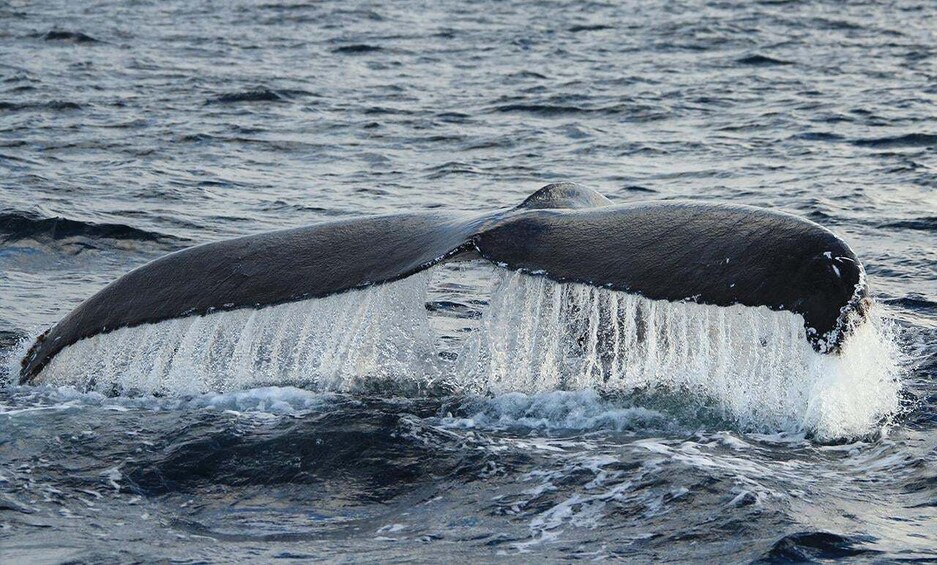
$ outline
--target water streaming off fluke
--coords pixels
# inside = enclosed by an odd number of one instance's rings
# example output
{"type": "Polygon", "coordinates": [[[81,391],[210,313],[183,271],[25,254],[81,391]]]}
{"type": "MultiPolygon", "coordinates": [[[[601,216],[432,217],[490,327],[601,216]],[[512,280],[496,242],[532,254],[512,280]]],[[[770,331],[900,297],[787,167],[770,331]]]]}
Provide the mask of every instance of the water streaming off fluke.
{"type": "Polygon", "coordinates": [[[804,338],[803,318],[794,314],[741,306],[723,307],[649,300],[639,296],[581,284],[557,283],[544,278],[491,267],[474,267],[490,281],[491,289],[480,319],[462,314],[464,340],[454,345],[456,354],[442,355],[427,306],[445,278],[460,274],[462,268],[437,268],[394,283],[365,288],[330,297],[262,308],[222,312],[123,329],[82,340],[59,354],[43,372],[43,381],[52,386],[71,385],[108,394],[184,395],[243,390],[263,386],[295,386],[321,392],[382,392],[386,394],[423,394],[441,391],[464,394],[540,393],[556,390],[590,390],[613,394],[646,394],[673,399],[674,409],[704,410],[749,431],[807,430],[821,437],[855,436],[870,431],[881,418],[893,412],[898,405],[897,353],[876,319],[864,324],[848,342],[841,355],[819,355],[804,338]]]}

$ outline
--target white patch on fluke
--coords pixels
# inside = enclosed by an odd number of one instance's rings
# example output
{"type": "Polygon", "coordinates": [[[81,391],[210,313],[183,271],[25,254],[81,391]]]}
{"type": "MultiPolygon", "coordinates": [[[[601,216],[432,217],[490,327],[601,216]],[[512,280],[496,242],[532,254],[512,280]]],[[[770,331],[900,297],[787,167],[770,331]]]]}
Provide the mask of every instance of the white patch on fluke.
{"type": "Polygon", "coordinates": [[[823,439],[865,435],[898,406],[898,352],[875,319],[865,323],[845,342],[840,355],[819,355],[806,340],[802,316],[746,306],[719,307],[683,302],[652,301],[636,295],[581,284],[557,283],[545,278],[492,268],[495,280],[489,303],[478,326],[466,335],[455,360],[440,359],[425,307],[429,282],[438,267],[407,279],[325,298],[261,308],[222,312],[118,330],[83,340],[61,351],[41,373],[41,382],[53,385],[75,385],[104,392],[180,395],[238,391],[264,386],[295,386],[321,392],[372,391],[376,382],[397,382],[424,388],[443,382],[454,392],[488,395],[513,393],[536,394],[558,390],[590,390],[606,393],[648,393],[669,395],[714,411],[747,431],[808,431],[823,439]]]}

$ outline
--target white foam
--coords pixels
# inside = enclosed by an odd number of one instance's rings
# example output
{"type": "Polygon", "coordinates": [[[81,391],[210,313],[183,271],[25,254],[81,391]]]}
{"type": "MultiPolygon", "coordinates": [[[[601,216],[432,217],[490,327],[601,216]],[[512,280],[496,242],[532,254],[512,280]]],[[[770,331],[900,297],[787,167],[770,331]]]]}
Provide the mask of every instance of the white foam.
{"type": "Polygon", "coordinates": [[[441,427],[462,429],[523,428],[561,430],[585,430],[610,429],[618,431],[653,428],[659,429],[668,423],[668,418],[658,411],[640,407],[621,406],[615,402],[603,398],[594,390],[577,391],[555,391],[532,395],[516,392],[499,395],[492,398],[478,398],[466,411],[469,415],[461,417],[449,416],[440,420],[441,427]]]}
{"type": "Polygon", "coordinates": [[[273,415],[296,415],[336,406],[342,396],[332,393],[320,393],[293,387],[264,387],[228,393],[208,393],[189,396],[177,395],[162,397],[148,396],[107,396],[95,391],[81,391],[72,386],[46,387],[19,387],[16,401],[8,405],[0,403],[0,416],[17,417],[35,412],[50,411],[79,410],[91,407],[122,412],[134,410],[165,411],[205,409],[263,417],[273,415]]]}
{"type": "MultiPolygon", "coordinates": [[[[538,417],[510,411],[511,393],[534,395],[557,391],[595,391],[600,393],[657,395],[677,400],[683,407],[702,408],[747,430],[759,432],[812,432],[822,439],[866,434],[898,407],[898,352],[877,318],[863,325],[846,343],[841,355],[818,355],[805,338],[802,316],[743,306],[723,307],[649,300],[635,295],[580,284],[562,283],[502,269],[489,269],[495,275],[489,305],[453,361],[440,360],[425,306],[432,271],[400,281],[325,298],[263,308],[224,312],[119,330],[80,341],[59,353],[42,373],[42,382],[54,385],[75,385],[106,393],[150,393],[186,395],[236,391],[266,386],[295,386],[318,392],[375,391],[375,383],[408,384],[424,390],[444,380],[448,391],[502,397],[500,417],[489,411],[481,417],[523,420],[538,417]]],[[[634,413],[613,415],[567,406],[564,417],[570,427],[597,425],[593,418],[634,419],[634,413]]]]}

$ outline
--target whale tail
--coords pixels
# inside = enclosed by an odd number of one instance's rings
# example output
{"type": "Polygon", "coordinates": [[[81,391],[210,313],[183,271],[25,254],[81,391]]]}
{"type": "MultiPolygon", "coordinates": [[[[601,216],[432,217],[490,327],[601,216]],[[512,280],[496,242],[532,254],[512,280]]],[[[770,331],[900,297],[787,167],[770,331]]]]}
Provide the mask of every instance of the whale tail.
{"type": "Polygon", "coordinates": [[[597,192],[573,183],[554,183],[540,189],[514,208],[478,215],[455,213],[421,212],[346,219],[197,246],[168,255],[125,274],[77,307],[35,342],[22,362],[21,381],[32,381],[59,351],[83,339],[118,329],[225,310],[251,308],[319,298],[404,278],[470,251],[502,267],[543,276],[559,282],[575,282],[636,294],[652,300],[686,301],[717,306],[741,305],[793,312],[804,318],[805,337],[819,353],[836,353],[852,327],[863,319],[869,301],[864,272],[857,257],[842,240],[817,224],[789,214],[745,206],[667,201],[615,204],[597,192]]]}

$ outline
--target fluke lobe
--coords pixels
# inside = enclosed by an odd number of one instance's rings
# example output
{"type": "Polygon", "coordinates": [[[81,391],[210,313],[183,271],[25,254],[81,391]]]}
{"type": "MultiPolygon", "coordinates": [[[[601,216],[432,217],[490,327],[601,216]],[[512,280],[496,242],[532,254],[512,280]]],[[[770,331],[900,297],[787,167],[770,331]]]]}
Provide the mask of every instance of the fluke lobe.
{"type": "Polygon", "coordinates": [[[82,339],[121,328],[225,310],[251,308],[324,297],[352,289],[401,279],[457,256],[474,254],[503,267],[563,282],[578,282],[637,294],[653,300],[684,301],[720,306],[741,305],[789,311],[803,316],[806,338],[819,353],[837,353],[852,327],[863,320],[870,301],[863,268],[851,249],[830,231],[813,222],[789,214],[747,206],[684,201],[651,201],[615,205],[596,191],[571,183],[556,183],[541,188],[515,208],[482,214],[416,212],[339,220],[197,246],[173,253],[129,272],[90,297],[39,338],[22,360],[21,382],[40,382],[42,370],[58,352],[82,339]]]}

